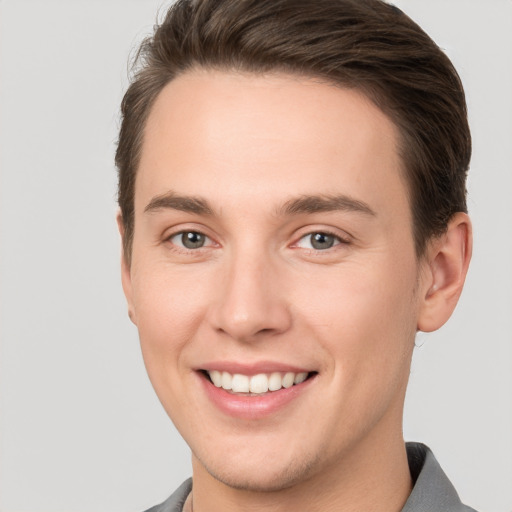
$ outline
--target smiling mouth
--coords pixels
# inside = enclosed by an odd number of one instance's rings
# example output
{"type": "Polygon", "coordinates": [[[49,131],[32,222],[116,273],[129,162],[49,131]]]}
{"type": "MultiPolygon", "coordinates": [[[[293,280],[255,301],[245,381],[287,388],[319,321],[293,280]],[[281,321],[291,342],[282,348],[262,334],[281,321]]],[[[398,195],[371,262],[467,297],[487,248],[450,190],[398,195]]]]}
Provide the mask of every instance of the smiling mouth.
{"type": "Polygon", "coordinates": [[[302,383],[314,376],[318,372],[301,372],[297,373],[291,372],[282,372],[262,373],[251,376],[237,373],[233,374],[225,371],[211,370],[202,370],[202,372],[213,385],[226,391],[233,394],[242,394],[248,396],[260,396],[265,393],[278,391],[282,389],[287,389],[302,383]]]}

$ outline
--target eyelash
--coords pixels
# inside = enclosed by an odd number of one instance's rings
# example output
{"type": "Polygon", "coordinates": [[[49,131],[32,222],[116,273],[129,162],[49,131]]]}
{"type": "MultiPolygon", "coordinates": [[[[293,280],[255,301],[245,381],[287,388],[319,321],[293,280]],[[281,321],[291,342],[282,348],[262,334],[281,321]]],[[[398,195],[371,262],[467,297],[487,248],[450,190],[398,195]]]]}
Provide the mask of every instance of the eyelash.
{"type": "Polygon", "coordinates": [[[313,230],[315,231],[310,231],[302,235],[293,245],[294,247],[298,247],[300,242],[309,238],[310,240],[315,235],[321,235],[334,238],[334,242],[332,246],[322,249],[318,249],[313,247],[307,248],[302,248],[312,253],[316,254],[330,252],[331,249],[336,251],[335,247],[342,245],[346,245],[350,244],[350,241],[331,231],[327,230],[313,230]]]}
{"type": "Polygon", "coordinates": [[[183,230],[173,233],[166,237],[165,241],[170,243],[176,251],[177,250],[187,252],[194,252],[201,249],[214,245],[212,239],[205,234],[198,230],[183,230]],[[184,235],[193,235],[198,235],[204,238],[205,244],[198,247],[193,248],[184,246],[183,242],[180,244],[172,241],[177,237],[181,237],[182,241],[184,235]]]}
{"type": "MultiPolygon", "coordinates": [[[[166,238],[165,241],[170,243],[175,251],[191,253],[215,245],[212,239],[202,232],[198,230],[183,230],[173,233],[166,238]],[[183,237],[186,235],[195,235],[203,238],[205,244],[195,247],[186,247],[183,242],[183,237]],[[172,241],[177,237],[181,237],[181,243],[179,243],[172,241]]],[[[302,235],[292,246],[292,248],[300,248],[300,242],[309,238],[311,247],[303,247],[301,248],[313,254],[328,252],[336,247],[340,245],[348,245],[350,241],[328,230],[319,230],[315,231],[310,231],[302,235]],[[333,244],[328,247],[320,249],[313,246],[312,239],[314,235],[320,235],[324,237],[333,237],[333,244]]]]}

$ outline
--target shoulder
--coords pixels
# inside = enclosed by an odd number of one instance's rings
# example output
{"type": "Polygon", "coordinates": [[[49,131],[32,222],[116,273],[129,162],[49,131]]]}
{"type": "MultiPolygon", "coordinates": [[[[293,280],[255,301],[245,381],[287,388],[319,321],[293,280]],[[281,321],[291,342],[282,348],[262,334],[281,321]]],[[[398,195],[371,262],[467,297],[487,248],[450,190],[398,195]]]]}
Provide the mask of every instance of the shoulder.
{"type": "Polygon", "coordinates": [[[192,479],[190,478],[181,484],[167,500],[160,504],[152,507],[144,512],[182,512],[183,507],[184,503],[192,488],[192,479]]]}
{"type": "Polygon", "coordinates": [[[402,512],[420,512],[424,511],[439,512],[476,512],[475,510],[463,504],[460,499],[455,489],[435,458],[432,452],[427,446],[420,443],[407,443],[407,453],[411,475],[414,482],[414,486],[402,512]]]}

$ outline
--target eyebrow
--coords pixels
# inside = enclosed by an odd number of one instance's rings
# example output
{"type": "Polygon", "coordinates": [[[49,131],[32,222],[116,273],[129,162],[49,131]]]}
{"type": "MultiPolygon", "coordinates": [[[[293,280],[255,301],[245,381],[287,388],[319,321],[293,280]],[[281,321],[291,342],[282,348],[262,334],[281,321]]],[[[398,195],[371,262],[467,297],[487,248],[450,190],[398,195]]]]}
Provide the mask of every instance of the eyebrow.
{"type": "Polygon", "coordinates": [[[162,195],[156,196],[152,198],[145,208],[143,212],[153,212],[164,209],[172,209],[202,215],[212,216],[214,214],[213,210],[205,200],[194,196],[180,196],[171,191],[162,195]]]}
{"type": "MultiPolygon", "coordinates": [[[[311,214],[323,212],[342,211],[361,213],[371,216],[376,216],[376,213],[364,202],[350,197],[346,195],[304,195],[287,201],[277,210],[277,216],[287,216],[301,214],[311,214]]],[[[213,209],[206,200],[199,197],[178,195],[171,191],[161,195],[153,197],[144,209],[144,212],[153,212],[164,209],[172,209],[202,215],[213,216],[215,214],[213,209]]]]}
{"type": "Polygon", "coordinates": [[[322,212],[343,211],[360,213],[371,216],[376,216],[375,211],[366,203],[346,195],[305,195],[288,201],[279,209],[278,214],[290,215],[303,213],[310,214],[322,212]]]}

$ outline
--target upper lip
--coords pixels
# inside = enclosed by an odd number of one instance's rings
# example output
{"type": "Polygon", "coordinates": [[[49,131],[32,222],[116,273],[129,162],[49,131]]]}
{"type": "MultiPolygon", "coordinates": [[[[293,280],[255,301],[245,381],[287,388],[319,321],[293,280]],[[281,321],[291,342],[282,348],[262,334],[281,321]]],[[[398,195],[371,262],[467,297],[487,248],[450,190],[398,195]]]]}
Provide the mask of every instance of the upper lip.
{"type": "Polygon", "coordinates": [[[277,372],[285,373],[290,372],[295,373],[310,372],[313,370],[300,366],[287,364],[282,362],[268,361],[263,361],[251,363],[244,363],[229,361],[216,361],[214,362],[207,363],[196,369],[199,370],[211,371],[216,370],[221,372],[224,371],[233,374],[240,374],[249,376],[277,372]]]}

